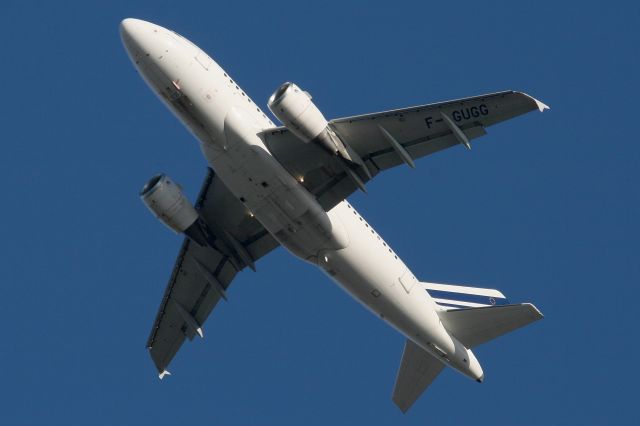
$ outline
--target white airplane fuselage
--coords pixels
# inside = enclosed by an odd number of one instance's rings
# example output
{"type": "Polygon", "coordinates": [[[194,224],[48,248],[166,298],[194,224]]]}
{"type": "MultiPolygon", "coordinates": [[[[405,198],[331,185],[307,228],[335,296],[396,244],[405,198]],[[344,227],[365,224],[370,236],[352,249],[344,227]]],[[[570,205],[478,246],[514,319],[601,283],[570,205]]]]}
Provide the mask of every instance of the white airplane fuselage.
{"type": "Polygon", "coordinates": [[[326,212],[294,176],[290,175],[270,153],[258,133],[275,125],[227,73],[203,51],[183,37],[162,27],[141,20],[127,19],[121,23],[121,36],[131,59],[148,85],[197,138],[207,162],[228,188],[283,247],[299,258],[316,265],[355,299],[432,355],[474,380],[482,381],[482,368],[472,352],[463,345],[444,328],[436,311],[438,307],[404,263],[346,200],[326,212]]]}

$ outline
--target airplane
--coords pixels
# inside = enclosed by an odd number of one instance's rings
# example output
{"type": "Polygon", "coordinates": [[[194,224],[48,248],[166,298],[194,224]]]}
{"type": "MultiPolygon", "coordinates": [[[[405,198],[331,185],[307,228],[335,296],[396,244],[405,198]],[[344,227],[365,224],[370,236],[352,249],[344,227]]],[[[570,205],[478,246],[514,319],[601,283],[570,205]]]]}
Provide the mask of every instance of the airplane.
{"type": "Polygon", "coordinates": [[[356,191],[366,192],[366,184],[384,170],[403,164],[414,169],[416,159],[459,144],[470,149],[470,141],[486,134],[486,127],[537,109],[542,112],[549,107],[525,93],[506,91],[444,102],[336,119],[327,121],[308,93],[292,82],[283,83],[268,100],[268,107],[284,126],[276,126],[223,68],[193,43],[176,32],[139,19],[127,18],[120,23],[120,36],[131,61],[148,86],[196,138],[209,166],[195,206],[186,198],[178,184],[165,174],[154,175],[143,187],[139,197],[164,226],[185,236],[146,345],[161,379],[170,373],[166,369],[184,342],[203,335],[203,324],[220,299],[227,300],[229,287],[236,274],[247,267],[255,271],[257,261],[280,245],[293,255],[317,267],[362,305],[407,337],[391,400],[405,413],[447,365],[479,383],[484,379],[483,369],[471,349],[542,318],[541,312],[531,303],[510,304],[499,290],[419,281],[402,260],[346,199],[356,191]]]}

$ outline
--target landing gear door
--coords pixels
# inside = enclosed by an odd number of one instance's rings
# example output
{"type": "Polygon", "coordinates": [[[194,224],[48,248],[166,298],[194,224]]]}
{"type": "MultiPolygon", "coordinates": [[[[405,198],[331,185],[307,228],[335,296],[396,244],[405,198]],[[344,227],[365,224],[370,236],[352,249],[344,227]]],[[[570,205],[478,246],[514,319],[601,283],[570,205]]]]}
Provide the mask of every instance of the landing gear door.
{"type": "Polygon", "coordinates": [[[404,289],[407,293],[410,293],[412,288],[414,287],[417,282],[417,280],[413,274],[407,269],[404,273],[399,279],[400,283],[404,289]]]}

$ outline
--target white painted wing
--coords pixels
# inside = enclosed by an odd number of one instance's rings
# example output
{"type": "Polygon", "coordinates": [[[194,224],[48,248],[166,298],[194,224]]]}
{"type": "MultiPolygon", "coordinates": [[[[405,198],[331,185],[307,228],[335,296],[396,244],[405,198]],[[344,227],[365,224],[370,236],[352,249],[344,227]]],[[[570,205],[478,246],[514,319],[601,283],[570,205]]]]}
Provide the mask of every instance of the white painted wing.
{"type": "Polygon", "coordinates": [[[445,328],[468,348],[472,348],[543,318],[542,314],[532,303],[517,304],[463,309],[437,312],[445,328]]]}
{"type": "Polygon", "coordinates": [[[219,179],[209,170],[195,207],[212,232],[213,247],[202,247],[185,237],[164,295],[158,313],[147,342],[147,347],[161,377],[165,375],[167,367],[187,337],[191,340],[197,334],[202,334],[202,326],[221,297],[226,297],[226,290],[237,273],[246,266],[230,242],[227,233],[237,240],[247,251],[253,260],[257,260],[279,245],[258,222],[247,214],[245,207],[233,196],[219,179]]]}
{"type": "MultiPolygon", "coordinates": [[[[338,136],[361,157],[370,175],[374,176],[381,171],[402,164],[404,161],[385,132],[414,160],[449,147],[470,141],[485,134],[487,127],[537,109],[541,111],[549,107],[521,92],[506,91],[462,99],[332,120],[329,124],[338,136]]],[[[262,132],[261,136],[274,157],[295,177],[304,177],[303,185],[318,199],[323,207],[328,210],[347,197],[358,188],[346,174],[337,157],[329,154],[319,146],[313,143],[305,144],[283,126],[262,132]]],[[[369,176],[362,170],[355,170],[363,182],[369,181],[369,176]]]]}
{"type": "Polygon", "coordinates": [[[406,412],[445,367],[445,364],[440,361],[411,341],[407,339],[404,349],[393,392],[392,399],[402,412],[406,412]]]}

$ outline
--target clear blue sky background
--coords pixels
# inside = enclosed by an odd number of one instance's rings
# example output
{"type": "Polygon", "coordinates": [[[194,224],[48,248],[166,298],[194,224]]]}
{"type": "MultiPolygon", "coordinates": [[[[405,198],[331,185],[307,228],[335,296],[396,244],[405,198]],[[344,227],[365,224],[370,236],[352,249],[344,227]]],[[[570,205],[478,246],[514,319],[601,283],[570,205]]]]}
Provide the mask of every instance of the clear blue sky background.
{"type": "Polygon", "coordinates": [[[1,425],[67,424],[469,424],[629,424],[637,421],[639,291],[640,141],[637,137],[640,9],[635,2],[489,2],[313,2],[187,2],[180,1],[38,2],[4,0],[0,16],[2,39],[0,123],[2,128],[0,170],[3,197],[0,225],[0,371],[1,425]],[[158,101],[135,72],[122,47],[117,26],[124,17],[139,17],[176,30],[206,49],[262,106],[280,83],[291,79],[310,92],[328,119],[509,89],[523,90],[552,106],[544,115],[536,112],[492,128],[469,152],[460,146],[419,161],[417,169],[399,168],[381,175],[369,185],[369,195],[356,194],[351,200],[422,280],[499,287],[514,301],[534,301],[546,319],[476,350],[487,377],[481,386],[452,371],[445,371],[406,416],[389,400],[404,339],[357,304],[318,271],[280,249],[258,263],[258,273],[243,272],[205,326],[205,339],[185,345],[172,365],[173,376],[160,383],[144,345],[181,241],[153,219],[138,198],[139,187],[155,172],[165,171],[182,184],[190,198],[196,195],[207,167],[195,141],[158,101]]]}

